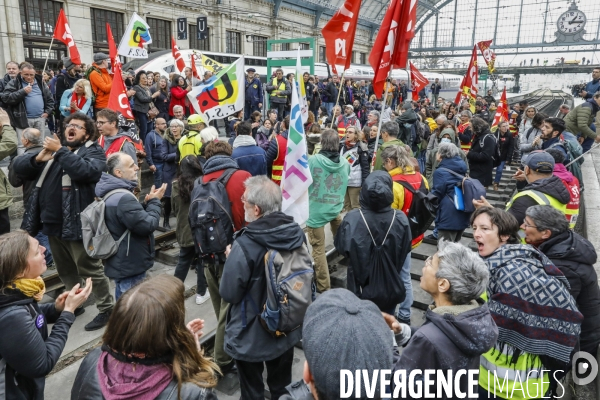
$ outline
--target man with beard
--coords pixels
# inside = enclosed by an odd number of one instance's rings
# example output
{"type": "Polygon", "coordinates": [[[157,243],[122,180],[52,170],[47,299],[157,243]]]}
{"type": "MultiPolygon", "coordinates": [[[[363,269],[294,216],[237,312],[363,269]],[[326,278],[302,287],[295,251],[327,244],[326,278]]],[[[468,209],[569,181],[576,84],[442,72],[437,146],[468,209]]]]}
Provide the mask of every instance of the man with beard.
{"type": "MultiPolygon", "coordinates": [[[[6,65],[6,69],[7,73],[6,74],[2,80],[0,80],[0,94],[3,92],[6,85],[9,81],[16,78],[19,72],[19,68],[18,63],[17,63],[13,61],[9,61],[6,65]]],[[[4,108],[6,107],[3,103],[1,99],[0,100],[0,108],[4,108]]]]}
{"type": "Polygon", "coordinates": [[[137,160],[136,150],[131,137],[121,130],[119,126],[119,120],[118,115],[115,111],[108,109],[104,109],[99,111],[96,117],[97,119],[96,124],[101,137],[98,140],[98,144],[102,147],[105,152],[107,157],[114,153],[121,151],[131,156],[133,160],[137,160]]]}
{"type": "Polygon", "coordinates": [[[357,130],[361,130],[361,126],[359,121],[354,112],[354,108],[351,103],[344,106],[344,115],[337,116],[336,125],[339,137],[341,139],[345,137],[345,131],[348,126],[356,126],[357,130]]]}
{"type": "MultiPolygon", "coordinates": [[[[95,199],[95,187],[106,167],[106,157],[101,147],[95,142],[98,136],[97,130],[93,120],[81,113],[73,113],[64,120],[64,135],[61,143],[56,135],[45,138],[43,150],[38,153],[29,153],[15,159],[13,163],[15,172],[27,180],[37,180],[44,173],[46,174],[38,198],[39,203],[41,231],[48,236],[51,249],[60,279],[65,285],[67,292],[77,284],[81,284],[88,278],[92,279],[92,290],[95,296],[99,314],[84,327],[88,331],[96,330],[106,326],[114,305],[108,279],[105,275],[101,261],[90,257],[83,246],[81,220],[79,215],[95,199]]],[[[84,310],[80,308],[75,311],[75,315],[81,314],[84,310]]]]}

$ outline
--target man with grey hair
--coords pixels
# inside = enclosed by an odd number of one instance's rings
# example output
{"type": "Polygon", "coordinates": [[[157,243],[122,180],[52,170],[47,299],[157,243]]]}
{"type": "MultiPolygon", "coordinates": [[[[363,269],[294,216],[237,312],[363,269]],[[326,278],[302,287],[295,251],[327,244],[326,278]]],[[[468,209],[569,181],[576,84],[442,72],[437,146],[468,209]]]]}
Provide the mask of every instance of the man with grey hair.
{"type": "Polygon", "coordinates": [[[368,113],[367,117],[367,121],[366,126],[372,127],[375,126],[379,127],[378,126],[380,118],[380,112],[376,110],[372,110],[368,113]]]}
{"type": "MultiPolygon", "coordinates": [[[[432,370],[445,371],[446,379],[458,377],[461,370],[479,370],[480,356],[494,346],[498,337],[498,329],[492,318],[488,305],[479,298],[485,291],[490,276],[486,265],[477,253],[458,243],[450,243],[442,241],[438,252],[425,261],[420,287],[433,297],[434,304],[428,308],[425,322],[412,337],[402,352],[401,358],[395,360],[395,370],[405,370],[407,375],[416,374],[417,378],[414,382],[420,382],[423,378],[423,371],[432,370]]],[[[405,330],[411,330],[406,326],[402,326],[389,315],[384,315],[386,321],[395,334],[405,336],[405,330]]],[[[471,389],[465,374],[460,378],[456,392],[460,389],[464,393],[471,389]]],[[[432,393],[441,391],[441,387],[436,387],[434,382],[432,393]]]]}
{"type": "Polygon", "coordinates": [[[312,249],[312,255],[315,261],[315,272],[318,291],[322,293],[331,287],[327,260],[325,252],[325,225],[330,224],[331,231],[334,238],[342,221],[340,214],[342,210],[350,173],[350,165],[344,158],[340,159],[339,140],[337,132],[332,129],[325,129],[321,135],[321,151],[309,159],[309,167],[313,180],[309,190],[309,217],[306,223],[308,236],[312,249]]]}
{"type": "Polygon", "coordinates": [[[291,383],[294,357],[294,346],[301,338],[302,329],[297,329],[285,335],[274,337],[262,326],[260,314],[267,299],[267,292],[265,288],[270,282],[265,273],[265,256],[270,249],[280,252],[294,252],[302,249],[306,252],[306,239],[301,227],[289,216],[281,212],[282,196],[280,187],[264,175],[247,178],[244,183],[245,189],[242,199],[247,225],[235,234],[233,245],[229,246],[226,252],[227,259],[224,266],[219,291],[222,298],[230,304],[225,332],[224,349],[235,361],[238,371],[242,399],[255,399],[264,397],[264,389],[263,371],[266,364],[267,380],[272,399],[277,399],[287,393],[285,387],[291,383]]]}
{"type": "Polygon", "coordinates": [[[559,109],[559,114],[558,112],[557,118],[564,119],[566,115],[570,112],[571,109],[570,108],[567,104],[562,104],[559,109]]]}
{"type": "MultiPolygon", "coordinates": [[[[0,94],[3,92],[6,85],[11,80],[16,78],[19,72],[19,64],[13,61],[10,61],[5,64],[6,70],[6,74],[0,81],[0,94]]],[[[0,99],[0,108],[6,107],[0,99]]]]}
{"type": "Polygon", "coordinates": [[[385,170],[381,156],[382,151],[387,147],[395,145],[399,146],[403,146],[405,144],[400,140],[398,139],[399,131],[399,125],[395,122],[392,121],[383,123],[381,130],[381,136],[383,143],[378,149],[376,155],[376,159],[374,169],[377,170],[385,170]]]}

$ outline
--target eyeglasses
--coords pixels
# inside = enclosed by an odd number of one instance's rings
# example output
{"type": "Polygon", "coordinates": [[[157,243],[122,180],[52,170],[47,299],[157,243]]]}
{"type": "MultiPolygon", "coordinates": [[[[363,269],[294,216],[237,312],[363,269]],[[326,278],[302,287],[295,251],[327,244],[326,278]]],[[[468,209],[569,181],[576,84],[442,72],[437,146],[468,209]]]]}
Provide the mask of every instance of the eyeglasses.
{"type": "Polygon", "coordinates": [[[532,225],[528,224],[524,219],[523,224],[523,226],[526,228],[535,228],[536,230],[538,229],[537,226],[532,225]]]}
{"type": "Polygon", "coordinates": [[[99,126],[103,126],[104,124],[110,122],[108,121],[96,121],[96,125],[99,126]]]}
{"type": "Polygon", "coordinates": [[[65,125],[65,128],[74,128],[78,130],[85,130],[85,128],[86,127],[75,124],[69,124],[65,125]]]}

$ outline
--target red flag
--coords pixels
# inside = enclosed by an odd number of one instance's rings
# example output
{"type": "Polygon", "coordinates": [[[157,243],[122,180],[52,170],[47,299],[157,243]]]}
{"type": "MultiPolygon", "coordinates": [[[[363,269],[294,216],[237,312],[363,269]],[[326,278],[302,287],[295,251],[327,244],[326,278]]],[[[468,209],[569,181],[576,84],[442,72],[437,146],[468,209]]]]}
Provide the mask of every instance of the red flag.
{"type": "Polygon", "coordinates": [[[411,42],[415,35],[416,16],[417,6],[417,0],[404,0],[402,6],[400,25],[400,30],[396,39],[396,49],[393,57],[392,68],[406,68],[409,47],[411,42]]]}
{"type": "Polygon", "coordinates": [[[495,132],[499,124],[504,121],[509,122],[508,111],[508,106],[506,96],[506,86],[504,89],[493,120],[491,128],[492,132],[495,132]]]}
{"type": "Polygon", "coordinates": [[[360,0],[346,0],[339,10],[332,17],[322,30],[322,35],[325,41],[327,62],[331,65],[333,72],[337,74],[336,65],[343,65],[346,70],[350,67],[353,46],[361,2],[360,0]]]}
{"type": "Polygon", "coordinates": [[[172,38],[172,53],[174,60],[175,58],[176,67],[179,72],[183,72],[185,68],[185,62],[181,54],[174,38],[173,36],[172,38]]]}
{"type": "Polygon", "coordinates": [[[455,100],[456,104],[460,105],[461,98],[465,98],[469,100],[471,112],[475,113],[475,105],[478,89],[478,77],[477,54],[477,46],[473,47],[472,55],[466,75],[464,76],[460,86],[459,87],[459,91],[455,100]]]}
{"type": "Polygon", "coordinates": [[[194,77],[198,79],[201,79],[199,73],[198,73],[195,61],[196,57],[195,53],[194,52],[191,56],[191,68],[193,76],[194,77]]]}
{"type": "Polygon", "coordinates": [[[108,108],[122,114],[126,119],[134,119],[134,118],[126,92],[126,87],[122,77],[121,65],[120,62],[116,62],[113,66],[114,75],[108,104],[108,108]]]}
{"type": "Polygon", "coordinates": [[[107,39],[109,47],[109,56],[111,60],[112,66],[116,63],[118,55],[117,54],[117,50],[112,33],[112,31],[109,23],[107,21],[106,25],[107,39]]]}
{"type": "Polygon", "coordinates": [[[429,83],[428,79],[422,75],[418,69],[410,62],[411,84],[413,89],[412,90],[412,98],[415,102],[419,99],[418,94],[422,89],[426,87],[429,83]]]}
{"type": "Polygon", "coordinates": [[[398,26],[400,21],[402,5],[402,0],[391,0],[391,3],[384,17],[380,28],[369,57],[369,62],[375,72],[373,80],[373,87],[374,93],[379,99],[383,92],[385,82],[391,69],[396,46],[395,40],[397,35],[398,26]]]}
{"type": "Polygon", "coordinates": [[[493,73],[495,69],[494,67],[496,56],[494,52],[490,48],[492,40],[484,41],[477,43],[477,44],[488,67],[489,73],[493,73]]]}
{"type": "Polygon", "coordinates": [[[81,63],[80,55],[76,46],[68,24],[68,22],[63,9],[61,9],[58,17],[54,31],[53,37],[58,40],[65,44],[68,48],[71,61],[75,64],[80,65],[81,63]]]}

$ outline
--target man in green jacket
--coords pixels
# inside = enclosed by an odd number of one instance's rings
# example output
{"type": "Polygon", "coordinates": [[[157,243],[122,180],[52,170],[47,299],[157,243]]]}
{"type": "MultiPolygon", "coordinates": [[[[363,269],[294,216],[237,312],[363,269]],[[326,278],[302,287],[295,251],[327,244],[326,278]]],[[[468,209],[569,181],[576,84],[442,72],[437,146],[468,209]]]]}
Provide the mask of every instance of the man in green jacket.
{"type": "Polygon", "coordinates": [[[309,189],[309,217],[306,223],[308,238],[312,248],[312,254],[315,264],[315,270],[317,289],[321,293],[331,288],[328,265],[325,252],[325,225],[329,223],[334,238],[342,221],[340,214],[343,207],[350,171],[350,164],[346,159],[340,157],[338,133],[332,129],[325,129],[321,135],[321,149],[319,153],[311,157],[308,162],[313,181],[309,189]]]}
{"type": "Polygon", "coordinates": [[[577,136],[584,152],[588,152],[595,140],[596,143],[600,142],[600,136],[597,135],[597,130],[592,129],[591,126],[595,118],[595,127],[600,126],[600,113],[597,112],[600,110],[600,93],[596,93],[592,98],[574,108],[564,118],[567,131],[572,133],[577,136]]]}
{"type": "Polygon", "coordinates": [[[381,170],[385,171],[381,157],[381,153],[385,148],[393,145],[402,146],[405,144],[402,141],[398,139],[399,129],[399,125],[395,122],[391,121],[383,124],[381,128],[381,135],[383,143],[377,150],[375,163],[374,170],[381,170]]]}
{"type": "MultiPolygon", "coordinates": [[[[17,147],[17,134],[10,124],[10,119],[7,113],[4,109],[0,108],[0,160],[6,158],[16,151],[17,147]]],[[[4,234],[10,232],[10,220],[8,211],[8,207],[13,203],[12,195],[9,186],[8,180],[3,171],[0,169],[0,234],[4,234]]]]}

